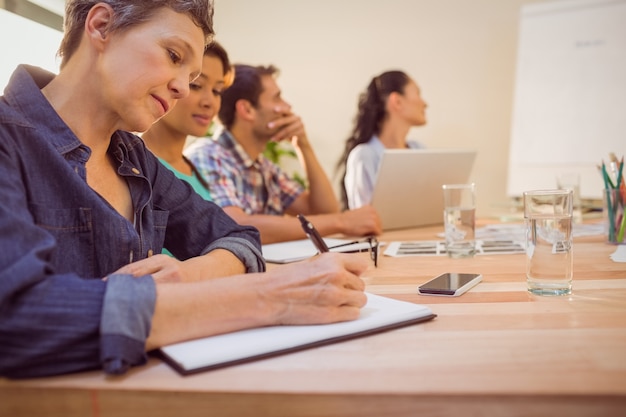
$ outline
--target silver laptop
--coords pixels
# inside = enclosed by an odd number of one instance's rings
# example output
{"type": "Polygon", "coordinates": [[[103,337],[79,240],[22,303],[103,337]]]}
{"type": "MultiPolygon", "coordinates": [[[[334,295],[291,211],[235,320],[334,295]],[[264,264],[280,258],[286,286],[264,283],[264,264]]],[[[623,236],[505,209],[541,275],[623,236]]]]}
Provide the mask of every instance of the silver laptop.
{"type": "Polygon", "coordinates": [[[372,205],[378,212],[381,218],[383,229],[388,230],[438,224],[443,224],[443,202],[442,185],[468,182],[476,154],[476,150],[440,149],[389,149],[384,152],[379,169],[372,199],[372,205]]]}

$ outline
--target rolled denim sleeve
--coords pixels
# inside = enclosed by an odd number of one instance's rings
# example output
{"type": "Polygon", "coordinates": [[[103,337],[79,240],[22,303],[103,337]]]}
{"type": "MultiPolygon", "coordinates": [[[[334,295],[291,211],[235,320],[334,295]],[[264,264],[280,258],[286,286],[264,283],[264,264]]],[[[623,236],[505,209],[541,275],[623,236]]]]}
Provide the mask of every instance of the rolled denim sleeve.
{"type": "Polygon", "coordinates": [[[100,331],[101,335],[100,344],[101,360],[103,368],[108,374],[121,374],[127,371],[130,366],[145,364],[147,358],[145,352],[145,342],[149,335],[156,302],[156,289],[155,284],[151,276],[144,276],[136,278],[129,275],[118,275],[110,275],[107,280],[107,287],[103,302],[102,318],[100,324],[100,331]]]}
{"type": "Polygon", "coordinates": [[[242,238],[232,237],[228,237],[219,239],[213,242],[202,251],[203,255],[217,249],[224,249],[229,251],[239,258],[245,266],[247,273],[264,272],[266,267],[261,251],[248,240],[242,238]]]}
{"type": "Polygon", "coordinates": [[[154,186],[153,193],[155,201],[155,207],[169,212],[166,235],[165,234],[164,246],[179,259],[184,260],[194,256],[203,255],[215,249],[226,249],[235,255],[246,267],[247,272],[260,272],[265,270],[265,263],[261,251],[260,235],[258,230],[251,226],[239,225],[216,204],[205,200],[193,190],[189,184],[175,177],[173,173],[161,164],[153,156],[147,159],[155,164],[154,170],[155,176],[150,180],[154,186]]]}

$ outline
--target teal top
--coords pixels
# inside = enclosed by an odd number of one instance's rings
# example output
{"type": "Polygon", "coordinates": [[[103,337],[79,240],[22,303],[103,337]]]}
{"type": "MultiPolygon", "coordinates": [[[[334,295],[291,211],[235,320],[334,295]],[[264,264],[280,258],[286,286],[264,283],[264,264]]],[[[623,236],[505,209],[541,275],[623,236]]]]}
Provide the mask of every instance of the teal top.
{"type": "MultiPolygon", "coordinates": [[[[212,201],[209,191],[203,182],[199,178],[195,168],[192,169],[192,175],[188,175],[181,172],[177,170],[164,160],[162,158],[158,158],[161,163],[167,168],[174,173],[176,177],[185,181],[189,183],[196,192],[207,201],[212,201]]],[[[162,253],[174,257],[167,249],[163,248],[162,253]]]]}
{"type": "Polygon", "coordinates": [[[198,176],[198,175],[194,168],[191,176],[180,172],[173,167],[168,163],[162,159],[158,158],[161,163],[175,174],[175,176],[189,183],[195,191],[207,201],[212,201],[209,191],[203,182],[198,176]]]}

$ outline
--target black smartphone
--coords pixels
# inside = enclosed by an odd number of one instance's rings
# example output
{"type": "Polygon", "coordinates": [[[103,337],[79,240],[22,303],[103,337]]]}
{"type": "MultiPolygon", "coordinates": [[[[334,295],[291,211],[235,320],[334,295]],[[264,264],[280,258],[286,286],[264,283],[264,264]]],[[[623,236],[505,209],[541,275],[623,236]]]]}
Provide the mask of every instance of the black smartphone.
{"type": "Polygon", "coordinates": [[[466,273],[443,273],[418,287],[418,293],[425,295],[458,296],[462,294],[477,284],[482,280],[482,274],[466,273]]]}

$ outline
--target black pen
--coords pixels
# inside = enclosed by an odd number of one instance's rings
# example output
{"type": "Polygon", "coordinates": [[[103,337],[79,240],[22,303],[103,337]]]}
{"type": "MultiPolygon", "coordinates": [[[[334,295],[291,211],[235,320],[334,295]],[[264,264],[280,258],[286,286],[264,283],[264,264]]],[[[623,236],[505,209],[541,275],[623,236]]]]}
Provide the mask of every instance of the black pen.
{"type": "Polygon", "coordinates": [[[312,223],[307,220],[303,215],[299,214],[298,213],[297,217],[300,221],[304,231],[308,237],[312,242],[320,253],[329,252],[329,249],[319,233],[314,227],[312,223]]]}

